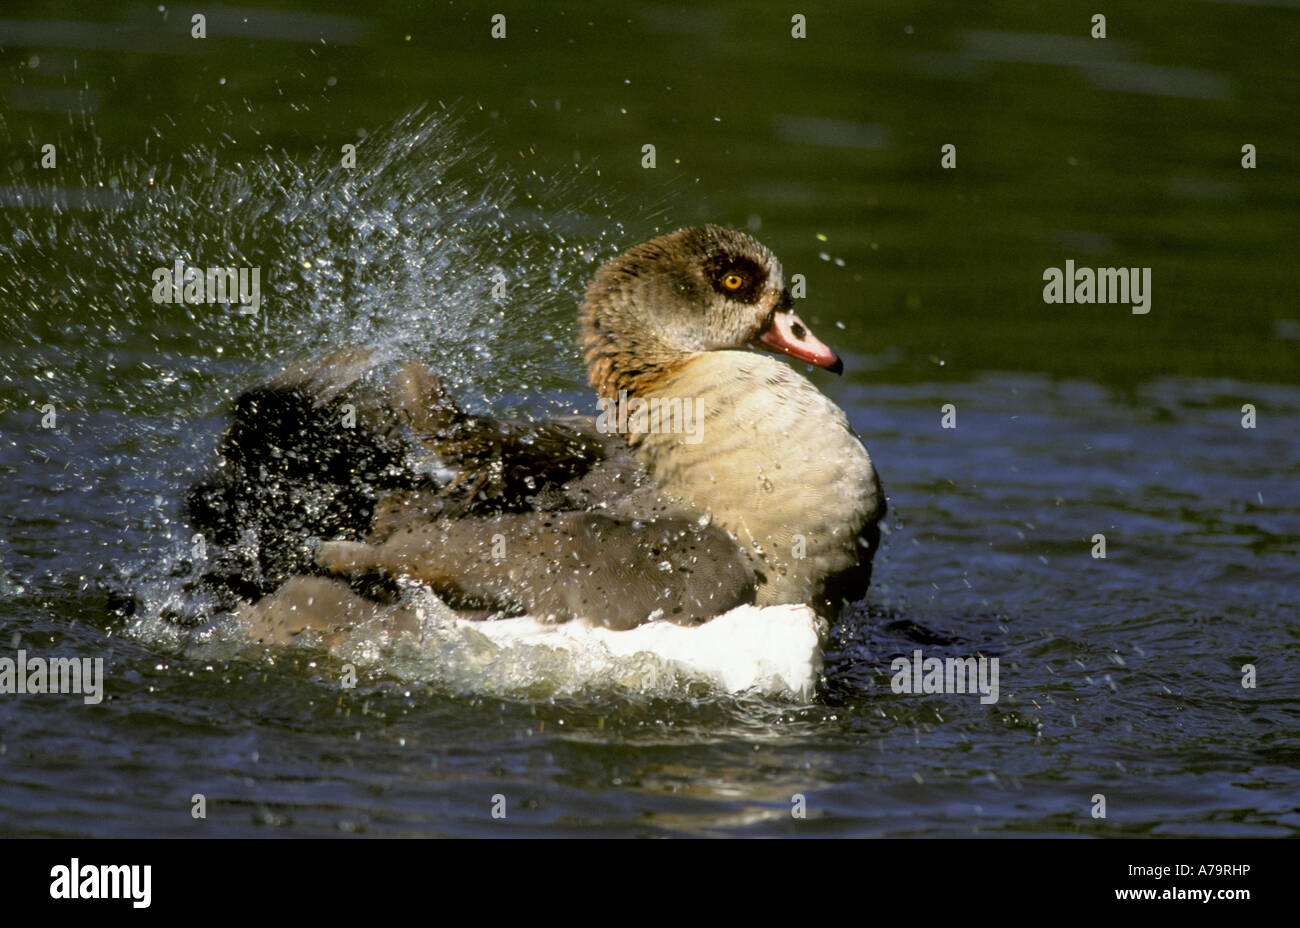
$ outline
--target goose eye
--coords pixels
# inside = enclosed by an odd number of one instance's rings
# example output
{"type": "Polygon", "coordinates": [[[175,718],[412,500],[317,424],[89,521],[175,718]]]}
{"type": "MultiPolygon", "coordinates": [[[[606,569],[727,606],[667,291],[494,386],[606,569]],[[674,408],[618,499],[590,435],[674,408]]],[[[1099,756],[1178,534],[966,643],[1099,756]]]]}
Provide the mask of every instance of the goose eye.
{"type": "Polygon", "coordinates": [[[740,274],[734,273],[729,273],[723,277],[722,281],[723,285],[726,289],[734,291],[740,289],[744,283],[744,279],[740,274]]]}

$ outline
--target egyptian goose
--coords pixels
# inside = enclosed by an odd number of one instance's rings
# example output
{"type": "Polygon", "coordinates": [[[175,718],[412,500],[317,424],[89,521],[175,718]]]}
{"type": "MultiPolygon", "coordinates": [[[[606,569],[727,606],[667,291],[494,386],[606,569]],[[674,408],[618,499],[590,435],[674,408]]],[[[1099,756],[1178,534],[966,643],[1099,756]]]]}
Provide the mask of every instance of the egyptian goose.
{"type": "Polygon", "coordinates": [[[800,373],[756,346],[839,373],[842,362],[799,320],[775,255],[748,235],[711,225],[680,230],[637,246],[598,269],[579,311],[581,343],[603,415],[518,424],[462,413],[420,363],[405,364],[387,391],[378,388],[368,352],[344,349],[315,364],[301,364],[239,399],[215,477],[192,489],[187,503],[192,524],[222,549],[203,575],[204,584],[242,602],[242,613],[263,640],[287,640],[303,628],[335,628],[362,621],[382,607],[401,625],[414,621],[397,604],[396,577],[422,581],[458,610],[571,619],[622,630],[656,618],[695,625],[741,604],[808,603],[826,617],[865,594],[886,501],[869,455],[839,408],[800,373]]]}

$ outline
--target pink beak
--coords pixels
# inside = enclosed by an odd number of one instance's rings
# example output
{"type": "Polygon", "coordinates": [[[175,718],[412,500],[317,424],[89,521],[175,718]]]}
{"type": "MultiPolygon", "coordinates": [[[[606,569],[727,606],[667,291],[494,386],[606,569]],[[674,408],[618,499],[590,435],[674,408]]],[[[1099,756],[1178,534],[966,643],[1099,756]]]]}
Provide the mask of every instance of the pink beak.
{"type": "Polygon", "coordinates": [[[808,328],[793,311],[776,311],[768,328],[759,336],[758,341],[771,350],[789,355],[795,358],[829,370],[837,374],[842,373],[843,364],[840,358],[827,346],[814,336],[808,328]]]}

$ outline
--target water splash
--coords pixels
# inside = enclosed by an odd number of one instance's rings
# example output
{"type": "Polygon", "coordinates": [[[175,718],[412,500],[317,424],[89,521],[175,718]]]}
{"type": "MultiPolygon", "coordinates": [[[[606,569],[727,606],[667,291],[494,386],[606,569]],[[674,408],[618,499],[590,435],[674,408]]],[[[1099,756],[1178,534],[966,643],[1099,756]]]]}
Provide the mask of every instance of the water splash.
{"type": "Polygon", "coordinates": [[[345,167],[335,148],[305,157],[268,151],[251,157],[220,141],[163,165],[143,159],[111,165],[88,143],[82,162],[79,186],[58,186],[11,169],[0,232],[0,427],[0,472],[13,475],[0,537],[14,542],[6,557],[6,577],[37,578],[35,592],[98,583],[130,586],[143,595],[136,630],[166,645],[175,635],[160,618],[179,607],[181,579],[189,572],[191,533],[178,514],[183,490],[206,470],[232,398],[295,358],[358,343],[374,347],[383,362],[416,356],[427,361],[466,409],[502,408],[503,397],[529,411],[569,411],[583,379],[573,333],[574,308],[595,265],[628,243],[613,204],[581,169],[565,169],[558,178],[538,168],[504,166],[466,129],[466,112],[440,107],[417,111],[356,143],[356,168],[345,167]],[[250,317],[236,305],[155,303],[153,272],[178,260],[188,267],[261,267],[262,307],[250,317]],[[37,424],[46,406],[56,413],[53,429],[37,424]]]}
{"type": "Polygon", "coordinates": [[[303,353],[360,343],[379,346],[389,356],[437,357],[439,370],[450,382],[482,392],[493,386],[492,369],[507,369],[512,382],[574,377],[576,351],[547,344],[545,352],[517,350],[542,332],[569,331],[575,303],[596,259],[622,240],[620,226],[600,213],[605,201],[583,197],[586,216],[570,208],[585,180],[579,171],[557,183],[536,171],[510,172],[465,133],[462,120],[446,110],[414,113],[357,144],[356,168],[347,168],[332,150],[302,160],[283,153],[243,160],[223,150],[194,149],[168,168],[142,162],[111,168],[97,162],[79,190],[34,186],[10,188],[11,205],[29,216],[0,241],[0,263],[13,272],[0,278],[0,301],[17,311],[0,322],[7,346],[32,347],[31,316],[64,315],[87,346],[186,347],[197,359],[244,358],[271,367],[303,353]],[[264,309],[250,318],[232,306],[153,303],[151,272],[176,260],[193,267],[260,267],[264,309]]]}

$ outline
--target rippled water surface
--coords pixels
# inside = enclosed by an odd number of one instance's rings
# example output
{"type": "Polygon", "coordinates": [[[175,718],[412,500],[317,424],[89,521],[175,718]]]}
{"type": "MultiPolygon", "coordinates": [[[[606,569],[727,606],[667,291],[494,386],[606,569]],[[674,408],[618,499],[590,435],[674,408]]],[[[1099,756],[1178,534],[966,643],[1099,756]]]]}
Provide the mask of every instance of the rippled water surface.
{"type": "Polygon", "coordinates": [[[0,15],[0,626],[0,651],[104,658],[108,696],[96,707],[71,696],[0,695],[0,833],[29,835],[432,834],[1017,834],[1292,835],[1299,832],[1300,318],[1295,296],[1300,10],[1264,3],[1129,4],[1092,40],[1087,16],[1051,4],[879,3],[859,14],[808,6],[809,38],[791,39],[788,8],[564,5],[510,14],[507,40],[491,41],[488,6],[430,4],[416,11],[327,3],[213,9],[206,40],[190,39],[187,12],[110,1],[85,14],[60,4],[10,3],[0,15]],[[218,620],[190,633],[167,623],[192,537],[179,512],[184,489],[208,468],[232,398],[302,352],[363,343],[430,363],[467,407],[524,415],[593,410],[572,336],[575,300],[599,262],[654,233],[703,220],[751,230],[808,280],[800,314],[846,358],[845,377],[810,374],[844,409],[872,452],[892,509],[870,597],[834,628],[821,693],[809,703],[727,695],[681,681],[642,696],[610,687],[566,688],[563,667],[525,660],[488,680],[467,677],[453,655],[387,655],[365,666],[356,690],[339,690],[340,661],[309,648],[262,651],[229,639],[218,620]],[[178,259],[200,264],[263,267],[263,312],[152,303],[150,271],[178,259]],[[1043,270],[1065,264],[1152,267],[1152,309],[1043,303],[1043,270]],[[920,649],[928,656],[997,656],[1001,699],[892,693],[890,661],[920,649]],[[130,619],[112,613],[108,594],[128,589],[142,605],[130,619]],[[942,144],[956,144],[957,169],[938,167],[942,144]],[[357,168],[339,166],[344,143],[357,144],[357,168]],[[193,794],[207,796],[207,820],[190,817],[193,794]],[[1243,144],[1257,147],[1258,168],[1241,168],[1243,144]],[[507,819],[491,818],[492,796],[507,797],[507,819]],[[643,144],[657,146],[657,168],[641,167],[643,144]]]}

